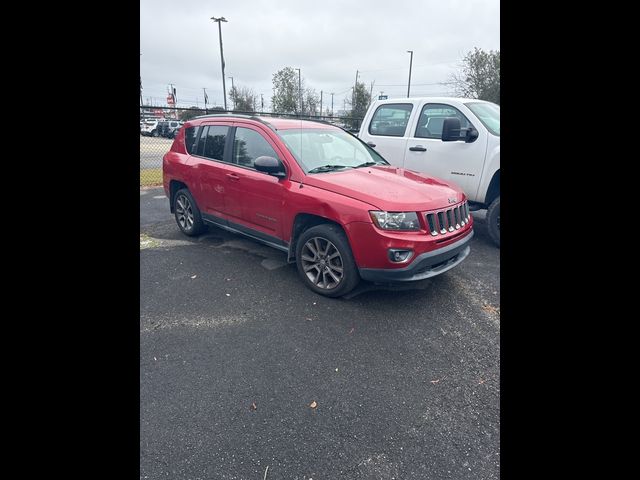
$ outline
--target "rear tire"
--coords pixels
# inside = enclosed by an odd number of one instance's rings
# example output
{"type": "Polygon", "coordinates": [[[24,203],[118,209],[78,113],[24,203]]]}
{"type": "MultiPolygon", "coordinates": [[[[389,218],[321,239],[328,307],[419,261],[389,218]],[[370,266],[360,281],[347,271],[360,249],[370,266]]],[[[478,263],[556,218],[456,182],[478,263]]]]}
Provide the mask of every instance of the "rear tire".
{"type": "Polygon", "coordinates": [[[488,233],[492,240],[499,249],[500,245],[500,196],[498,196],[490,205],[487,211],[486,220],[488,228],[488,233]]]}
{"type": "Polygon", "coordinates": [[[174,197],[174,215],[177,223],[181,231],[188,236],[196,236],[203,232],[206,228],[202,219],[201,214],[194,199],[186,188],[177,191],[174,197]]]}
{"type": "Polygon", "coordinates": [[[330,297],[340,297],[352,291],[360,281],[359,275],[347,237],[340,227],[332,224],[322,224],[310,228],[301,234],[296,245],[296,262],[299,274],[304,284],[316,293],[330,297]]]}

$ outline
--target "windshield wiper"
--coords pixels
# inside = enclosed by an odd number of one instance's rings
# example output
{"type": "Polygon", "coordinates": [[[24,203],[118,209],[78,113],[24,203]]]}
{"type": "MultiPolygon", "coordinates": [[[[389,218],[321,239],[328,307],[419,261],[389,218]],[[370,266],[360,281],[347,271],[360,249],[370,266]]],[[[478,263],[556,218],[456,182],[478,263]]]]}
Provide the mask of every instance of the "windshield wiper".
{"type": "Polygon", "coordinates": [[[337,165],[329,164],[322,166],[316,167],[308,171],[308,173],[319,173],[331,171],[340,169],[349,168],[354,168],[349,166],[343,165],[337,165]]]}
{"type": "Polygon", "coordinates": [[[363,163],[354,167],[355,168],[367,167],[370,166],[377,165],[380,163],[373,161],[369,161],[364,163],[363,163]]]}

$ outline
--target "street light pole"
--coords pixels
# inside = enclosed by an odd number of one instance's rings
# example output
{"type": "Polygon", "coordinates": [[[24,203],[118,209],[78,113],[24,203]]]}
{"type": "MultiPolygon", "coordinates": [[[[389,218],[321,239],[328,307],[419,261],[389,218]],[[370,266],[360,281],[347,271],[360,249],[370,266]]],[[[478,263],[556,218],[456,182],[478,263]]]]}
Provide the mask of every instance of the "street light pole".
{"type": "Polygon", "coordinates": [[[409,99],[410,93],[411,73],[412,69],[412,65],[413,51],[408,51],[406,52],[411,54],[410,59],[409,80],[408,83],[407,99],[408,97],[409,99]]]}
{"type": "Polygon", "coordinates": [[[221,59],[222,75],[223,89],[224,107],[227,112],[226,88],[225,81],[225,75],[224,71],[225,65],[223,54],[223,48],[221,30],[221,22],[228,22],[224,17],[215,18],[217,17],[210,17],[214,22],[218,23],[219,31],[219,35],[220,51],[221,59]]]}
{"type": "Polygon", "coordinates": [[[333,118],[333,109],[334,97],[334,93],[331,93],[331,118],[333,118]]]}
{"type": "Polygon", "coordinates": [[[296,68],[299,74],[299,102],[300,114],[301,116],[303,112],[301,111],[303,110],[302,105],[302,101],[301,82],[301,72],[299,68],[296,68]]]}

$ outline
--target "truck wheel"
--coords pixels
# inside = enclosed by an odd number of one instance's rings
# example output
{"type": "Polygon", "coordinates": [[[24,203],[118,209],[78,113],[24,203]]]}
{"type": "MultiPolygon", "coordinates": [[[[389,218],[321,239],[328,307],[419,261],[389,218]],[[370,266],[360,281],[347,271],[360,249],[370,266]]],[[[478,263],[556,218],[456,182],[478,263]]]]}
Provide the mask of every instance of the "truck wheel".
{"type": "Polygon", "coordinates": [[[308,229],[301,234],[296,245],[296,262],[299,274],[306,286],[315,292],[330,297],[338,297],[346,294],[355,288],[360,280],[359,275],[347,237],[338,226],[330,224],[321,224],[308,229]]]}
{"type": "Polygon", "coordinates": [[[193,198],[187,189],[181,189],[176,192],[174,202],[174,211],[176,222],[183,233],[189,236],[196,236],[206,229],[202,220],[200,212],[193,198]]]}
{"type": "Polygon", "coordinates": [[[500,245],[500,196],[498,196],[490,205],[487,211],[486,219],[488,228],[489,235],[498,248],[500,245]]]}

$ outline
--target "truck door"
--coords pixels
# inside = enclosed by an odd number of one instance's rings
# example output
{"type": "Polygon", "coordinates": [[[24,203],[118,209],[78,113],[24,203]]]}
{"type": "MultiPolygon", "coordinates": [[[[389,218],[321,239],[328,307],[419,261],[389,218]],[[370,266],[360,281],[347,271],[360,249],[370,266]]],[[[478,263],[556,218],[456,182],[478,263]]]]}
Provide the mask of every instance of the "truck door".
{"type": "Polygon", "coordinates": [[[371,116],[367,127],[359,136],[363,141],[371,146],[391,164],[397,166],[402,167],[406,148],[409,122],[413,107],[413,103],[406,103],[399,102],[395,103],[387,103],[379,105],[371,116]]]}
{"type": "Polygon", "coordinates": [[[404,168],[426,173],[456,183],[470,198],[475,198],[478,183],[481,176],[486,153],[487,141],[487,134],[482,125],[472,125],[468,118],[454,106],[443,103],[425,103],[422,107],[416,122],[412,122],[412,130],[408,134],[408,139],[405,149],[404,168]],[[465,143],[464,139],[467,132],[461,132],[461,141],[443,142],[441,138],[444,118],[456,117],[460,119],[462,129],[472,126],[478,130],[480,136],[470,143],[465,143]]]}

